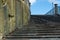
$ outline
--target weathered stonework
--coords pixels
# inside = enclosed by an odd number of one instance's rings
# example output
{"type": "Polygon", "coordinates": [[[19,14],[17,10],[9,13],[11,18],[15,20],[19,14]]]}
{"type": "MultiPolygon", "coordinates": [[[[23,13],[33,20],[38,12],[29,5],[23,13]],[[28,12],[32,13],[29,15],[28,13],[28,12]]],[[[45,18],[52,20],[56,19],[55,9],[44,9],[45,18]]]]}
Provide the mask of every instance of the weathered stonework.
{"type": "Polygon", "coordinates": [[[29,2],[27,1],[28,2],[21,0],[0,0],[0,34],[2,35],[6,35],[10,33],[16,29],[16,28],[20,28],[24,26],[24,25],[28,25],[28,22],[30,18],[30,11],[29,2]]]}
{"type": "MultiPolygon", "coordinates": [[[[30,19],[30,11],[29,11],[30,9],[29,5],[26,4],[26,1],[20,0],[18,1],[18,0],[16,0],[16,4],[17,6],[16,6],[16,10],[18,10],[18,12],[16,11],[16,14],[18,14],[16,15],[17,16],[17,19],[18,20],[17,23],[19,23],[17,24],[18,28],[19,28],[25,25],[28,25],[28,21],[30,19]],[[20,15],[20,16],[17,16],[17,15],[20,15]],[[20,6],[18,6],[19,4],[20,6]],[[19,19],[19,17],[21,18],[19,19]],[[19,9],[20,8],[20,9],[19,9]],[[20,10],[20,11],[19,10],[20,10]],[[19,13],[18,13],[19,12],[19,13]],[[19,26],[18,26],[19,25],[19,26]]],[[[28,2],[28,1],[27,2],[28,2]]]]}
{"type": "Polygon", "coordinates": [[[4,25],[5,23],[4,18],[3,14],[4,16],[2,5],[3,7],[2,2],[1,0],[0,1],[0,40],[4,34],[4,25]]]}

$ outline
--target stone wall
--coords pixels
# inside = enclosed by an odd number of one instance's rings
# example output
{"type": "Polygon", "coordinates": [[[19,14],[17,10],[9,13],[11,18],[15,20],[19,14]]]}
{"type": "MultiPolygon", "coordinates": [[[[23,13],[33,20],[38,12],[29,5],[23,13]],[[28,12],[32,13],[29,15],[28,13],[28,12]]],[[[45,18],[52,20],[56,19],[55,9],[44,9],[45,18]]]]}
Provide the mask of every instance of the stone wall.
{"type": "Polygon", "coordinates": [[[28,25],[28,22],[30,18],[30,10],[29,6],[24,2],[26,1],[18,0],[0,0],[0,34],[2,35],[6,35],[10,33],[16,29],[16,28],[20,28],[24,26],[24,25],[28,25]]]}
{"type": "Polygon", "coordinates": [[[4,16],[3,10],[2,6],[3,8],[2,1],[0,0],[0,40],[4,34],[4,23],[5,25],[4,16]]]}

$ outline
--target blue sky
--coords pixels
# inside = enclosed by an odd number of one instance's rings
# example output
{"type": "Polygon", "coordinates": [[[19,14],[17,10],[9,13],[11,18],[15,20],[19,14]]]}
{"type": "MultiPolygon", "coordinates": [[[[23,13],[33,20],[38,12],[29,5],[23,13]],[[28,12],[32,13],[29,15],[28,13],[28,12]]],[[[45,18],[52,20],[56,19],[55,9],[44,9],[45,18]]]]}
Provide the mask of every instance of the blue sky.
{"type": "Polygon", "coordinates": [[[54,5],[52,5],[52,2],[59,4],[60,2],[60,0],[56,1],[52,0],[54,1],[50,0],[30,0],[31,4],[31,14],[34,15],[42,15],[47,13],[48,11],[52,9],[53,6],[54,8],[54,5]]]}

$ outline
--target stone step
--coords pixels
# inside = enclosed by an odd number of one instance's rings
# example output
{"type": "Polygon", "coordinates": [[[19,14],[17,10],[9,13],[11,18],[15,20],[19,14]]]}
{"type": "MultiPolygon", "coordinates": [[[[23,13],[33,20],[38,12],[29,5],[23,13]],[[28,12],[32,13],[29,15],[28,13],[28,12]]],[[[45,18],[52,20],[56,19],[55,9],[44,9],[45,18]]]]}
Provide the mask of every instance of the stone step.
{"type": "Polygon", "coordinates": [[[42,38],[46,39],[47,37],[48,39],[51,38],[60,38],[60,35],[44,35],[46,36],[42,35],[44,36],[5,36],[6,39],[25,39],[23,38],[27,39],[25,38],[30,39],[37,39],[38,38],[40,40],[40,38],[44,39],[42,38]]]}

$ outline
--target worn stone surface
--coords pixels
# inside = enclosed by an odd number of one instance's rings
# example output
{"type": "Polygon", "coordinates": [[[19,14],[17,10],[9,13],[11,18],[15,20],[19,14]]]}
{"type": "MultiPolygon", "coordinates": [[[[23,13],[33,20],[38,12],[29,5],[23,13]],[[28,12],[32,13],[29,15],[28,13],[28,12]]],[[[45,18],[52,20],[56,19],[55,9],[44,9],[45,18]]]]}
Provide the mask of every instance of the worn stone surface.
{"type": "Polygon", "coordinates": [[[24,0],[24,2],[21,0],[18,1],[18,0],[4,0],[0,0],[0,34],[4,35],[3,34],[5,35],[15,30],[16,27],[18,27],[18,28],[23,26],[21,25],[27,25],[28,23],[28,18],[27,14],[28,16],[30,12],[29,9],[29,5],[26,4],[24,0]],[[17,5],[16,2],[16,1],[17,1],[17,5]],[[17,8],[17,6],[18,6],[18,7],[17,8]],[[22,22],[22,20],[23,20],[23,21],[22,22]]]}
{"type": "Polygon", "coordinates": [[[41,38],[39,39],[5,39],[8,40],[60,40],[60,38],[41,38]]]}
{"type": "Polygon", "coordinates": [[[9,9],[8,14],[9,18],[8,16],[9,20],[8,23],[9,21],[9,26],[10,32],[14,31],[15,29],[15,22],[16,24],[15,20],[16,22],[15,17],[15,1],[13,0],[8,1],[10,0],[6,1],[8,2],[7,6],[8,4],[8,11],[9,9]],[[9,15],[10,15],[10,16],[9,17],[9,15]]]}
{"type": "Polygon", "coordinates": [[[4,24],[5,26],[4,15],[2,5],[2,1],[0,0],[0,40],[4,34],[4,24]]]}

